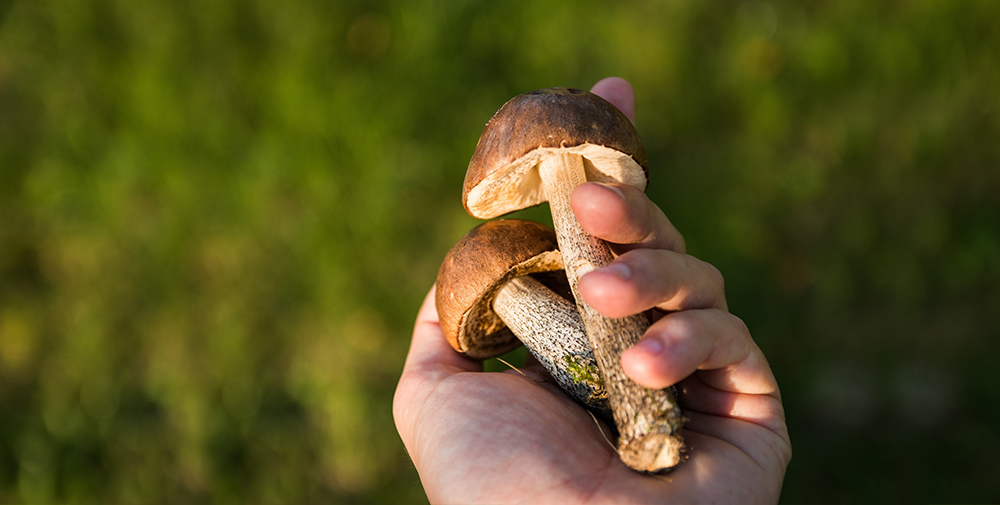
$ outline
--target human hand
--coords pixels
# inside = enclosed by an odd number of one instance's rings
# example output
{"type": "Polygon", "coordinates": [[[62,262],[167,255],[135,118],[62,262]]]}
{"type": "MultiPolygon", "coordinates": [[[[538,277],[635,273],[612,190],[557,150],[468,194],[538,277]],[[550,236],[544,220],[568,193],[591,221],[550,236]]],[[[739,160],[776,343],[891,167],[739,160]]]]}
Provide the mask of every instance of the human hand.
{"type": "MultiPolygon", "coordinates": [[[[581,277],[580,288],[586,302],[610,318],[651,310],[659,317],[639,343],[621,357],[626,375],[646,387],[660,388],[677,383],[680,403],[688,420],[683,431],[690,458],[664,477],[637,473],[623,465],[595,419],[550,382],[541,384],[514,371],[482,373],[482,363],[455,352],[440,333],[432,289],[418,315],[411,346],[394,399],[394,415],[398,431],[416,467],[429,499],[434,503],[564,502],[659,503],[728,502],[751,503],[776,502],[791,452],[779,390],[765,358],[740,319],[728,313],[721,274],[710,265],[685,254],[684,239],[661,211],[640,191],[627,185],[587,183],[574,190],[572,207],[584,230],[611,243],[617,257],[612,264],[581,277]]],[[[634,120],[634,94],[626,81],[612,77],[596,84],[592,91],[610,101],[634,120]]],[[[540,367],[527,366],[524,371],[539,378],[543,373],[540,367]]]]}

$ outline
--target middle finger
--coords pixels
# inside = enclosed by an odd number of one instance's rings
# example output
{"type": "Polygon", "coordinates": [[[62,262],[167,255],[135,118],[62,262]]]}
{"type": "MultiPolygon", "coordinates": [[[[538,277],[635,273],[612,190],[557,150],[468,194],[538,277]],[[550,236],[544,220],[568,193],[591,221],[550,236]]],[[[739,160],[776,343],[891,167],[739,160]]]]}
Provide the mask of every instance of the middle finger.
{"type": "Polygon", "coordinates": [[[716,308],[726,310],[724,283],[721,273],[712,265],[691,256],[670,251],[653,249],[636,249],[625,253],[606,266],[589,273],[580,278],[579,285],[582,296],[589,305],[606,316],[614,318],[639,313],[654,307],[666,311],[716,308]]]}

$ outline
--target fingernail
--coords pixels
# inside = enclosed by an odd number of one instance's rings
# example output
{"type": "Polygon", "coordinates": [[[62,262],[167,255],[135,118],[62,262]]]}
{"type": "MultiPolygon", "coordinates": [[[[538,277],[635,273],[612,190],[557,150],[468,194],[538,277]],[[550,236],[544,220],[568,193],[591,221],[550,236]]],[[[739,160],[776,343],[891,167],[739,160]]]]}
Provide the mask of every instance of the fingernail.
{"type": "Polygon", "coordinates": [[[654,338],[648,338],[641,341],[632,348],[634,350],[645,353],[649,355],[657,355],[663,352],[664,348],[663,344],[658,340],[654,338]]]}
{"type": "Polygon", "coordinates": [[[617,186],[609,184],[601,183],[596,183],[607,189],[612,191],[618,195],[622,200],[625,200],[625,196],[623,192],[617,186]]]}
{"type": "Polygon", "coordinates": [[[632,276],[632,271],[628,266],[622,263],[613,263],[597,270],[610,274],[620,278],[623,280],[629,280],[632,276]]]}

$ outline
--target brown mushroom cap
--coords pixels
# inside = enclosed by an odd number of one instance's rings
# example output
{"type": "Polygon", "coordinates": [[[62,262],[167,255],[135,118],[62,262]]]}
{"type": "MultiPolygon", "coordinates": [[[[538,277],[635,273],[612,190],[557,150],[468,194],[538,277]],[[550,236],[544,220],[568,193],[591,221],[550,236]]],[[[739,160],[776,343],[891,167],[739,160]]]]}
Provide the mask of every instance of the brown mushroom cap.
{"type": "Polygon", "coordinates": [[[487,219],[542,203],[546,200],[536,166],[543,158],[557,152],[574,152],[583,156],[588,180],[603,182],[622,182],[645,190],[648,173],[648,163],[644,147],[631,121],[616,107],[599,96],[583,90],[568,88],[549,88],[518,95],[502,106],[486,125],[469,165],[463,189],[463,203],[470,214],[478,218],[487,219]]]}
{"type": "Polygon", "coordinates": [[[553,230],[538,223],[522,220],[496,220],[484,223],[471,230],[451,248],[440,268],[437,280],[436,305],[442,330],[452,347],[475,359],[484,359],[497,356],[517,347],[520,342],[493,311],[492,304],[495,292],[512,278],[533,273],[563,270],[563,265],[553,230]]]}

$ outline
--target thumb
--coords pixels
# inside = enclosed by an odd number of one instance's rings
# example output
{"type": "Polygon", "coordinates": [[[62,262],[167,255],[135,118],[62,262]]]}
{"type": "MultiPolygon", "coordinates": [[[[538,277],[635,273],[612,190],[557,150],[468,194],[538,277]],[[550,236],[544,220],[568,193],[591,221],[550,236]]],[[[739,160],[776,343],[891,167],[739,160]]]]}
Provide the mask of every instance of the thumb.
{"type": "Polygon", "coordinates": [[[636,109],[634,90],[628,81],[619,77],[609,77],[599,81],[592,87],[591,92],[603,98],[614,105],[626,115],[634,125],[636,109]]]}

